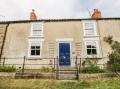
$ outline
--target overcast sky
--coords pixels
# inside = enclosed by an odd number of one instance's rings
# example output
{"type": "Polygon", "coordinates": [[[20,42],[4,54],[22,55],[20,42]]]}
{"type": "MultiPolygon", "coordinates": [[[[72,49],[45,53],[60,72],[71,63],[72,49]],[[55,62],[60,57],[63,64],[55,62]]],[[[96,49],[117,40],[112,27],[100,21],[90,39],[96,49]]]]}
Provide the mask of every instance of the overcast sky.
{"type": "Polygon", "coordinates": [[[45,19],[49,18],[50,19],[55,18],[53,19],[68,18],[88,18],[90,17],[89,12],[89,10],[92,14],[93,9],[96,8],[97,8],[102,11],[103,16],[106,17],[120,17],[120,0],[0,0],[0,20],[28,20],[29,18],[29,11],[30,13],[31,9],[35,9],[36,11],[36,13],[39,19],[45,19]]]}

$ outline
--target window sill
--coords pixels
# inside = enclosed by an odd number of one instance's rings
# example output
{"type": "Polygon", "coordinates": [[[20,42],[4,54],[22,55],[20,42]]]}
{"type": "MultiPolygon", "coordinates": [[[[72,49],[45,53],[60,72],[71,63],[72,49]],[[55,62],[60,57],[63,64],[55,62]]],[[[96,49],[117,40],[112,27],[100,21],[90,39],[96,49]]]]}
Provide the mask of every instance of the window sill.
{"type": "Polygon", "coordinates": [[[44,38],[44,36],[30,36],[27,38],[44,38]]]}
{"type": "Polygon", "coordinates": [[[88,55],[84,58],[87,59],[102,59],[102,57],[97,55],[91,56],[93,55],[88,55]]]}
{"type": "Polygon", "coordinates": [[[84,37],[99,37],[99,35],[84,35],[84,37]]]}
{"type": "Polygon", "coordinates": [[[43,59],[39,56],[35,57],[36,56],[31,56],[27,57],[27,60],[41,60],[43,59]]]}

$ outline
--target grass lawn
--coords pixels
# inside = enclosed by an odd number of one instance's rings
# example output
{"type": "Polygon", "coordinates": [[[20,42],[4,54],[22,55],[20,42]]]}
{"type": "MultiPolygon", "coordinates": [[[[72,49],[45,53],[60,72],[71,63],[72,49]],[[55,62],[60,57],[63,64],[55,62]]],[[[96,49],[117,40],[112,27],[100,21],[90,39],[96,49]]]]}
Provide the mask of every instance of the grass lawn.
{"type": "Polygon", "coordinates": [[[0,89],[120,89],[120,79],[115,78],[113,79],[102,79],[84,80],[78,82],[76,81],[66,81],[52,80],[48,80],[32,79],[0,79],[0,89]]]}

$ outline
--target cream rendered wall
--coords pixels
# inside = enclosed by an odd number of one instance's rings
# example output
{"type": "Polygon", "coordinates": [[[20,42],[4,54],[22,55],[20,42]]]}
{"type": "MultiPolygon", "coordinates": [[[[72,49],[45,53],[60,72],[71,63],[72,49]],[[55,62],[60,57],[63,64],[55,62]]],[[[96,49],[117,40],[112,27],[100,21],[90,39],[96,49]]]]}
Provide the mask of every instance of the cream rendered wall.
{"type": "MultiPolygon", "coordinates": [[[[47,44],[52,43],[53,43],[55,44],[54,49],[55,47],[54,57],[60,56],[59,55],[59,42],[62,42],[58,40],[65,40],[71,43],[71,58],[75,58],[77,55],[76,50],[77,50],[75,46],[76,46],[76,43],[81,43],[81,47],[82,46],[83,36],[82,23],[79,21],[69,21],[65,22],[45,22],[44,27],[45,28],[44,31],[44,37],[45,41],[44,42],[45,44],[43,48],[48,48],[42,52],[47,54],[43,56],[49,57],[49,45],[47,44]],[[70,42],[69,39],[72,39],[70,42]]],[[[75,60],[76,59],[71,59],[71,66],[74,66],[75,60]]],[[[82,49],[81,50],[82,52],[82,49]]]]}
{"type": "MultiPolygon", "coordinates": [[[[54,44],[54,53],[53,57],[57,57],[58,55],[58,43],[59,43],[58,39],[73,39],[69,42],[71,42],[71,57],[74,58],[77,56],[76,49],[76,43],[81,43],[81,57],[85,57],[85,48],[84,39],[96,39],[101,41],[99,41],[100,47],[100,57],[106,57],[110,49],[109,45],[103,41],[103,37],[107,36],[111,34],[115,40],[116,40],[120,41],[120,21],[118,20],[98,20],[96,21],[97,25],[97,30],[98,36],[87,37],[83,35],[83,28],[82,21],[70,21],[52,22],[44,22],[44,26],[43,37],[37,39],[41,39],[44,40],[42,44],[42,58],[49,58],[49,44],[52,43],[54,44]]],[[[8,29],[5,46],[4,49],[3,57],[11,58],[27,56],[28,52],[28,40],[30,35],[30,31],[32,22],[30,23],[20,23],[10,24],[10,27],[9,25],[8,29]]],[[[26,63],[31,64],[49,64],[50,62],[50,60],[46,59],[37,60],[33,59],[34,60],[27,60],[26,63]]],[[[22,64],[23,62],[23,58],[17,58],[19,59],[11,60],[13,59],[6,60],[6,63],[9,64],[22,64]]],[[[108,58],[104,58],[99,60],[99,63],[103,64],[107,62],[108,58]]],[[[39,68],[36,66],[27,66],[25,67],[32,68],[39,68]]],[[[18,67],[21,66],[23,65],[18,65],[18,67]]],[[[72,62],[74,62],[73,59],[72,62]]]]}
{"type": "Polygon", "coordinates": [[[100,34],[100,39],[102,50],[103,57],[104,57],[102,61],[100,62],[105,63],[106,63],[108,59],[109,58],[106,58],[108,54],[108,52],[111,52],[111,48],[110,48],[109,44],[108,44],[105,42],[104,42],[103,38],[109,36],[109,35],[113,36],[113,39],[120,42],[120,20],[98,20],[97,23],[98,23],[98,27],[100,34]]]}
{"type": "MultiPolygon", "coordinates": [[[[54,44],[56,45],[55,48],[56,48],[55,57],[58,56],[58,51],[57,53],[58,49],[58,45],[59,41],[56,40],[59,39],[73,39],[73,41],[71,41],[71,46],[73,47],[71,48],[73,55],[75,51],[75,43],[80,42],[82,42],[83,35],[82,32],[83,34],[82,26],[81,22],[75,22],[69,21],[71,22],[46,22],[44,25],[44,29],[45,27],[44,32],[46,34],[44,34],[46,45],[50,42],[56,43],[54,44]]],[[[75,54],[74,56],[76,56],[75,54]]]]}
{"type": "Polygon", "coordinates": [[[6,60],[6,64],[22,64],[23,62],[23,57],[27,55],[28,45],[28,37],[30,28],[30,24],[26,23],[17,23],[13,24],[10,24],[7,31],[7,35],[6,37],[3,55],[3,57],[9,58],[7,59],[6,60]],[[14,59],[15,58],[17,59],[14,59]]]}
{"type": "MultiPolygon", "coordinates": [[[[58,55],[58,43],[57,39],[73,39],[73,41],[71,41],[71,57],[75,57],[76,55],[75,43],[82,42],[83,40],[83,36],[82,23],[79,21],[69,21],[67,22],[44,22],[44,36],[45,37],[39,38],[44,40],[42,44],[42,58],[48,58],[49,56],[49,43],[53,43],[55,44],[54,47],[55,48],[54,57],[57,57],[58,55]]],[[[9,64],[22,64],[23,62],[23,58],[19,58],[20,57],[27,56],[28,50],[28,41],[30,34],[31,23],[17,23],[15,24],[10,24],[7,34],[6,41],[4,49],[4,53],[3,57],[10,58],[16,58],[18,59],[12,60],[13,59],[6,60],[6,63],[9,64]]],[[[39,63],[48,64],[50,60],[44,59],[41,60],[27,60],[27,63],[32,64],[39,63]]]]}

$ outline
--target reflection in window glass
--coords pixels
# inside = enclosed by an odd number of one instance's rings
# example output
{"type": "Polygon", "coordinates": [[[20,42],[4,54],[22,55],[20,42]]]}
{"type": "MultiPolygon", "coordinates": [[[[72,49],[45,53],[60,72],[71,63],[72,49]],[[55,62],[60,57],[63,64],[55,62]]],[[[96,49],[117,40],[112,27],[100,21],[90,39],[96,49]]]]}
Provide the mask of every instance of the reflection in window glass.
{"type": "Polygon", "coordinates": [[[86,46],[87,50],[86,48],[87,51],[87,55],[97,55],[97,51],[96,42],[92,41],[88,42],[86,42],[86,46]]]}
{"type": "Polygon", "coordinates": [[[34,43],[35,44],[31,44],[31,56],[39,56],[40,54],[40,44],[34,43]]]}

